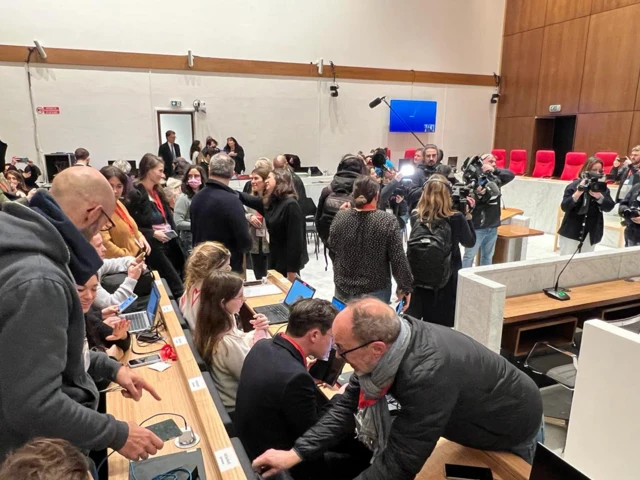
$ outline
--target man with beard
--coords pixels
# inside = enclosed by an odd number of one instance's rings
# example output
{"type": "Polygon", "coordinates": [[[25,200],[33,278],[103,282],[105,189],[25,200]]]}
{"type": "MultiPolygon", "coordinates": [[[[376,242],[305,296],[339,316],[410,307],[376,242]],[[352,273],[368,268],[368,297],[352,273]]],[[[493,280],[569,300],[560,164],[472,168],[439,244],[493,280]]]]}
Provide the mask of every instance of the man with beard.
{"type": "Polygon", "coordinates": [[[110,415],[97,413],[99,394],[93,378],[115,381],[124,388],[124,395],[138,401],[145,389],[159,400],[155,391],[143,380],[101,352],[90,351],[85,336],[85,320],[75,285],[84,285],[103,263],[88,239],[112,225],[110,218],[116,208],[112,189],[104,177],[95,169],[71,168],[57,174],[49,193],[41,190],[34,195],[28,207],[16,202],[9,203],[0,214],[1,233],[0,238],[0,349],[5,359],[0,368],[0,463],[10,450],[18,448],[35,437],[52,437],[66,439],[85,452],[112,448],[130,460],[145,459],[163,446],[163,442],[150,431],[133,423],[118,421],[110,415]]]}

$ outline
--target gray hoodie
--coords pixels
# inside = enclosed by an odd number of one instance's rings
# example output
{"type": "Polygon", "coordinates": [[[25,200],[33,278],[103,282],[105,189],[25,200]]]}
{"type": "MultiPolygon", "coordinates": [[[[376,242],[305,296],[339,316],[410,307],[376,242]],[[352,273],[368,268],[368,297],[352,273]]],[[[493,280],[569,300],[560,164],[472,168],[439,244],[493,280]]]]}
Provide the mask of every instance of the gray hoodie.
{"type": "MultiPolygon", "coordinates": [[[[63,213],[49,219],[24,205],[12,202],[0,211],[0,350],[2,357],[0,364],[0,463],[10,450],[19,447],[35,436],[64,438],[84,451],[124,447],[128,434],[128,425],[109,415],[96,412],[99,395],[92,377],[113,380],[121,365],[101,353],[91,352],[87,370],[83,351],[85,336],[85,320],[69,265],[71,247],[63,240],[62,228],[69,228],[70,222],[63,213]]],[[[74,249],[74,256],[82,255],[82,250],[74,249]]]]}

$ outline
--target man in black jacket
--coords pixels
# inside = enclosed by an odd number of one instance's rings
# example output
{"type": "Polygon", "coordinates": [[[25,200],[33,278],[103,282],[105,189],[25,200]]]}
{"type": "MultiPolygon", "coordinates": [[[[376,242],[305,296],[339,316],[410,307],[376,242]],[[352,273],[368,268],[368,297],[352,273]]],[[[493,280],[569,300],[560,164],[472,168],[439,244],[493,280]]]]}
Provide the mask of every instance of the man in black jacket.
{"type": "MultiPolygon", "coordinates": [[[[296,440],[317,422],[320,417],[319,393],[314,380],[307,370],[307,357],[326,358],[332,346],[332,336],[331,327],[337,312],[329,301],[317,299],[306,299],[295,303],[290,313],[286,334],[277,336],[270,340],[260,341],[250,351],[244,361],[237,396],[234,424],[250,458],[255,458],[269,448],[282,449],[291,449],[296,440]]],[[[346,454],[341,457],[338,453],[328,453],[317,460],[294,467],[290,473],[296,479],[352,478],[366,466],[370,457],[361,445],[359,462],[346,454]],[[349,474],[344,468],[351,463],[359,469],[349,468],[349,474]]]]}
{"type": "Polygon", "coordinates": [[[245,215],[244,209],[237,192],[229,187],[229,181],[234,174],[235,161],[226,153],[219,153],[212,158],[209,168],[209,178],[205,185],[193,198],[190,208],[191,228],[194,246],[205,241],[218,241],[224,244],[231,252],[230,264],[234,272],[243,273],[243,255],[251,249],[252,241],[245,215]]]}
{"type": "Polygon", "coordinates": [[[177,158],[181,157],[180,146],[175,142],[176,138],[176,134],[173,130],[168,130],[165,135],[167,141],[159,147],[158,155],[163,159],[165,166],[164,171],[166,178],[171,178],[173,175],[173,165],[177,158]]]}
{"type": "Polygon", "coordinates": [[[607,176],[607,178],[619,184],[615,201],[620,203],[620,200],[625,198],[633,186],[640,183],[640,145],[638,145],[633,148],[629,157],[622,162],[620,157],[617,157],[610,172],[607,176]]]}
{"type": "Polygon", "coordinates": [[[432,175],[436,173],[436,169],[439,163],[438,159],[440,151],[436,145],[432,144],[427,144],[424,148],[420,148],[416,150],[413,161],[415,169],[414,174],[404,179],[408,186],[408,191],[407,202],[410,212],[415,209],[422,194],[424,184],[432,175]]]}
{"type": "Polygon", "coordinates": [[[485,450],[512,451],[531,463],[535,450],[536,442],[541,435],[542,407],[540,392],[533,381],[505,359],[463,334],[446,327],[416,320],[409,316],[398,317],[392,308],[376,299],[366,298],[350,305],[336,317],[332,328],[337,351],[355,369],[345,392],[332,408],[287,451],[269,450],[254,461],[254,468],[267,470],[267,475],[316,458],[338,439],[356,432],[358,439],[372,450],[374,459],[371,466],[355,478],[359,480],[412,480],[423,467],[441,437],[469,447],[485,450]],[[386,400],[386,393],[395,398],[401,407],[392,424],[386,400]]]}
{"type": "Polygon", "coordinates": [[[482,170],[488,181],[484,186],[477,186],[472,195],[477,202],[472,213],[474,227],[476,232],[476,242],[473,247],[465,249],[462,265],[463,268],[471,267],[476,254],[480,250],[480,266],[492,264],[497,238],[497,229],[500,224],[501,210],[501,187],[512,181],[515,177],[514,173],[507,169],[500,169],[496,167],[496,157],[491,154],[484,154],[481,158],[483,163],[482,170]]]}
{"type": "Polygon", "coordinates": [[[629,191],[619,205],[619,214],[623,219],[626,226],[625,233],[625,246],[629,247],[638,246],[640,245],[640,183],[638,183],[629,191]]]}

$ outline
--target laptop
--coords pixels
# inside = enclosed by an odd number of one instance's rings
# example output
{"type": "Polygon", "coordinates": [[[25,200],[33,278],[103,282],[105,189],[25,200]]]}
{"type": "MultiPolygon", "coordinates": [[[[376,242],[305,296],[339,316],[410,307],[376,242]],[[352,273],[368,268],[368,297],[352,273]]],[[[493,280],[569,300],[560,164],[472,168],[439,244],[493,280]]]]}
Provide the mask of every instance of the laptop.
{"type": "Polygon", "coordinates": [[[154,282],[153,284],[146,310],[124,314],[121,317],[131,321],[129,332],[134,333],[150,329],[154,324],[160,301],[160,294],[154,282]]]}
{"type": "Polygon", "coordinates": [[[346,304],[337,298],[333,296],[332,300],[332,304],[340,313],[345,307],[346,309],[346,304]]]}
{"type": "Polygon", "coordinates": [[[254,308],[255,312],[265,315],[271,324],[280,324],[288,322],[289,311],[295,302],[301,299],[307,299],[311,298],[315,295],[316,289],[312,287],[300,279],[296,278],[293,282],[285,298],[283,303],[268,305],[254,308]]]}
{"type": "Polygon", "coordinates": [[[559,456],[557,455],[540,443],[538,442],[533,462],[531,473],[529,480],[591,480],[587,476],[583,474],[576,469],[559,456]]]}

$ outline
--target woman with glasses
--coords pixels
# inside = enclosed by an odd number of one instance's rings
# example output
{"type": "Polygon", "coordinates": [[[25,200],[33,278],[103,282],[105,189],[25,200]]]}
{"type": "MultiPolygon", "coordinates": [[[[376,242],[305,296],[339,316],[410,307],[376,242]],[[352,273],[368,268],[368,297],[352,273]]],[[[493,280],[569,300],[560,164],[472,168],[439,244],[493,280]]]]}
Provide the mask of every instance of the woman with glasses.
{"type": "Polygon", "coordinates": [[[184,256],[180,247],[175,229],[175,225],[169,203],[160,185],[164,177],[164,162],[153,154],[145,154],[139,163],[139,178],[134,187],[127,195],[127,207],[136,224],[151,246],[151,251],[147,258],[146,262],[150,269],[158,271],[161,277],[165,278],[174,296],[181,296],[184,290],[181,278],[184,265],[184,256]]]}
{"type": "Polygon", "coordinates": [[[265,315],[257,314],[251,322],[255,330],[247,333],[240,330],[237,323],[237,316],[245,300],[243,289],[243,279],[236,274],[219,270],[212,272],[204,279],[200,296],[200,307],[198,311],[194,339],[198,352],[209,366],[217,389],[226,408],[231,410],[235,409],[237,389],[244,360],[251,347],[259,340],[270,337],[268,329],[269,323],[265,315]]]}
{"type": "Polygon", "coordinates": [[[180,299],[179,304],[183,316],[193,332],[196,327],[196,321],[198,310],[200,306],[200,296],[204,279],[212,272],[219,270],[228,272],[231,271],[230,261],[231,255],[230,251],[220,242],[207,241],[199,244],[193,250],[186,262],[185,271],[184,293],[180,299]]]}

